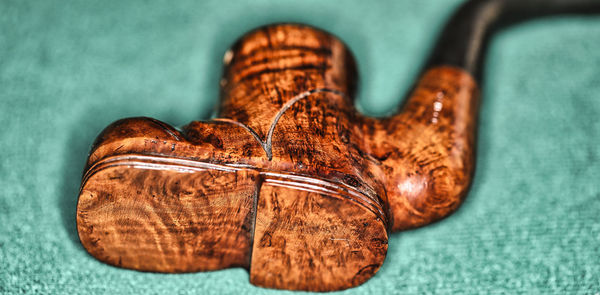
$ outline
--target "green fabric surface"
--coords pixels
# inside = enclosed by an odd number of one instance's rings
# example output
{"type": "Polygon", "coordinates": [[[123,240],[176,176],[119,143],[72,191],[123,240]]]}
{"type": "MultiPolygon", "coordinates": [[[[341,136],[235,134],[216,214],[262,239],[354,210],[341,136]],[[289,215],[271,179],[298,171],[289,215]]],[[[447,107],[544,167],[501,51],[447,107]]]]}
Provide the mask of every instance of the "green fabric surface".
{"type": "MultiPolygon", "coordinates": [[[[281,291],[252,287],[246,270],[238,268],[204,273],[174,274],[143,273],[105,265],[88,255],[78,241],[75,224],[75,207],[82,169],[90,145],[98,133],[111,122],[123,117],[150,116],[177,126],[210,115],[217,101],[222,55],[233,41],[250,29],[272,22],[299,22],[318,26],[341,37],[357,56],[361,79],[357,104],[364,113],[380,114],[396,107],[411,86],[441,28],[461,0],[345,1],[278,1],[274,0],[238,1],[5,1],[0,2],[0,267],[0,293],[129,294],[273,294],[281,291]]],[[[499,293],[522,294],[555,293],[600,294],[600,60],[600,16],[564,16],[529,21],[499,32],[491,41],[485,64],[476,178],[468,198],[457,213],[439,223],[420,229],[391,235],[387,259],[377,275],[360,287],[340,292],[346,294],[499,293]]]]}

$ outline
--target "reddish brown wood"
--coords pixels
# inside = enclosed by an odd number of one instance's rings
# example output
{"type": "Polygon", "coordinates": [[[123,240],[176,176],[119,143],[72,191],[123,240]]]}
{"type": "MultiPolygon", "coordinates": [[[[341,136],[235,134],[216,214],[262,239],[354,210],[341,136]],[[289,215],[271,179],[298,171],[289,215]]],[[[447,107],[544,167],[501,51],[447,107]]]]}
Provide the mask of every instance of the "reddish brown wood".
{"type": "Polygon", "coordinates": [[[393,221],[391,230],[396,231],[420,227],[443,218],[456,210],[463,200],[472,180],[475,162],[475,141],[479,93],[475,81],[464,71],[450,67],[436,67],[425,72],[399,114],[393,117],[379,120],[367,119],[361,126],[369,156],[373,159],[370,171],[378,178],[385,179],[383,186],[388,197],[388,203],[393,221]]]}
{"type": "Polygon", "coordinates": [[[242,38],[225,56],[225,74],[221,83],[223,96],[218,120],[192,122],[181,131],[154,119],[134,118],[117,121],[105,129],[96,140],[88,160],[77,209],[78,228],[82,244],[95,257],[110,264],[144,271],[185,272],[241,266],[249,269],[251,283],[264,287],[320,291],[345,289],[362,283],[374,275],[382,264],[387,250],[388,232],[418,227],[447,216],[459,206],[471,180],[474,162],[473,153],[478,89],[470,75],[456,68],[438,67],[426,71],[401,112],[387,120],[363,117],[353,107],[356,72],[352,55],[338,39],[324,32],[302,25],[273,25],[255,31],[242,38]]]}

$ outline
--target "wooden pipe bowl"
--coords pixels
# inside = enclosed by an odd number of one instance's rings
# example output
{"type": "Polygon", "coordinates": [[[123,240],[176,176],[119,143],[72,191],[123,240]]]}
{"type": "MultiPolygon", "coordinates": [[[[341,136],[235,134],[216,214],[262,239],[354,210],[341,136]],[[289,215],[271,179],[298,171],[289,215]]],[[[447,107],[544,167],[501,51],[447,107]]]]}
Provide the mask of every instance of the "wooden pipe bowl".
{"type": "Polygon", "coordinates": [[[86,165],[77,208],[77,226],[82,245],[97,259],[116,266],[145,271],[170,272],[194,272],[240,266],[249,269],[251,283],[270,288],[319,291],[341,290],[361,284],[374,275],[385,259],[389,232],[422,226],[447,216],[461,204],[472,177],[478,88],[470,75],[456,68],[440,67],[426,71],[400,114],[384,119],[367,118],[355,111],[352,100],[357,78],[353,57],[344,44],[329,34],[306,26],[281,24],[264,27],[245,35],[226,54],[219,118],[208,121],[194,121],[180,130],[151,118],[132,118],[117,121],[106,128],[96,139],[86,165]]]}

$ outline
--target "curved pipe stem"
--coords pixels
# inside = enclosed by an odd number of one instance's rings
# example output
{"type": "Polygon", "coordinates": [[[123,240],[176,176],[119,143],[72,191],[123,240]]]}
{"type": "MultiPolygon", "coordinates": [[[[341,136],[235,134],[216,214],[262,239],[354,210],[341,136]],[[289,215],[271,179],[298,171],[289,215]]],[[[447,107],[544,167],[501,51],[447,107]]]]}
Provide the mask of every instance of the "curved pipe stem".
{"type": "Polygon", "coordinates": [[[581,14],[591,14],[600,13],[600,1],[594,0],[472,0],[463,4],[448,22],[439,39],[428,64],[427,68],[443,65],[450,65],[464,69],[475,77],[479,79],[483,54],[485,50],[486,40],[495,30],[518,22],[538,17],[560,14],[576,13],[581,14]]]}
{"type": "Polygon", "coordinates": [[[562,13],[600,13],[600,1],[582,0],[472,0],[462,5],[450,20],[441,35],[429,62],[411,95],[406,101],[401,112],[393,117],[381,120],[367,120],[363,132],[367,137],[367,143],[372,155],[380,161],[375,166],[386,183],[386,192],[392,224],[392,230],[397,231],[423,226],[446,217],[459,207],[467,193],[474,175],[477,120],[479,105],[478,79],[487,37],[497,28],[534,17],[562,13]]]}

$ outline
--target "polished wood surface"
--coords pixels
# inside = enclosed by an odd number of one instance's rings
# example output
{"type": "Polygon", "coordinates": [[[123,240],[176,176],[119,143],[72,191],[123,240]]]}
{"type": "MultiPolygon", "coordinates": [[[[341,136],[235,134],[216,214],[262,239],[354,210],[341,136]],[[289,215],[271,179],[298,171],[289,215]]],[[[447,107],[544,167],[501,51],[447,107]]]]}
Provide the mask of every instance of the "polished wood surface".
{"type": "Polygon", "coordinates": [[[251,283],[265,287],[299,290],[328,291],[349,288],[363,283],[375,274],[385,259],[389,232],[419,227],[440,219],[455,211],[462,201],[473,176],[476,113],[478,105],[478,91],[474,79],[462,69],[444,66],[434,67],[425,72],[401,111],[393,117],[381,119],[368,118],[355,111],[353,99],[357,76],[352,54],[337,38],[308,26],[282,24],[264,27],[246,35],[225,54],[220,113],[218,119],[192,122],[180,130],[151,118],[129,118],[112,123],[98,137],[88,158],[77,209],[78,230],[82,244],[95,257],[109,264],[143,271],[186,272],[241,266],[249,269],[251,283]]]}
{"type": "Polygon", "coordinates": [[[466,194],[473,177],[475,161],[475,141],[479,93],[473,78],[461,70],[450,67],[436,67],[425,72],[399,114],[382,120],[367,119],[362,127],[369,158],[374,159],[370,167],[375,178],[384,179],[383,185],[390,209],[392,230],[397,231],[423,226],[447,216],[459,207],[466,194]]]}

